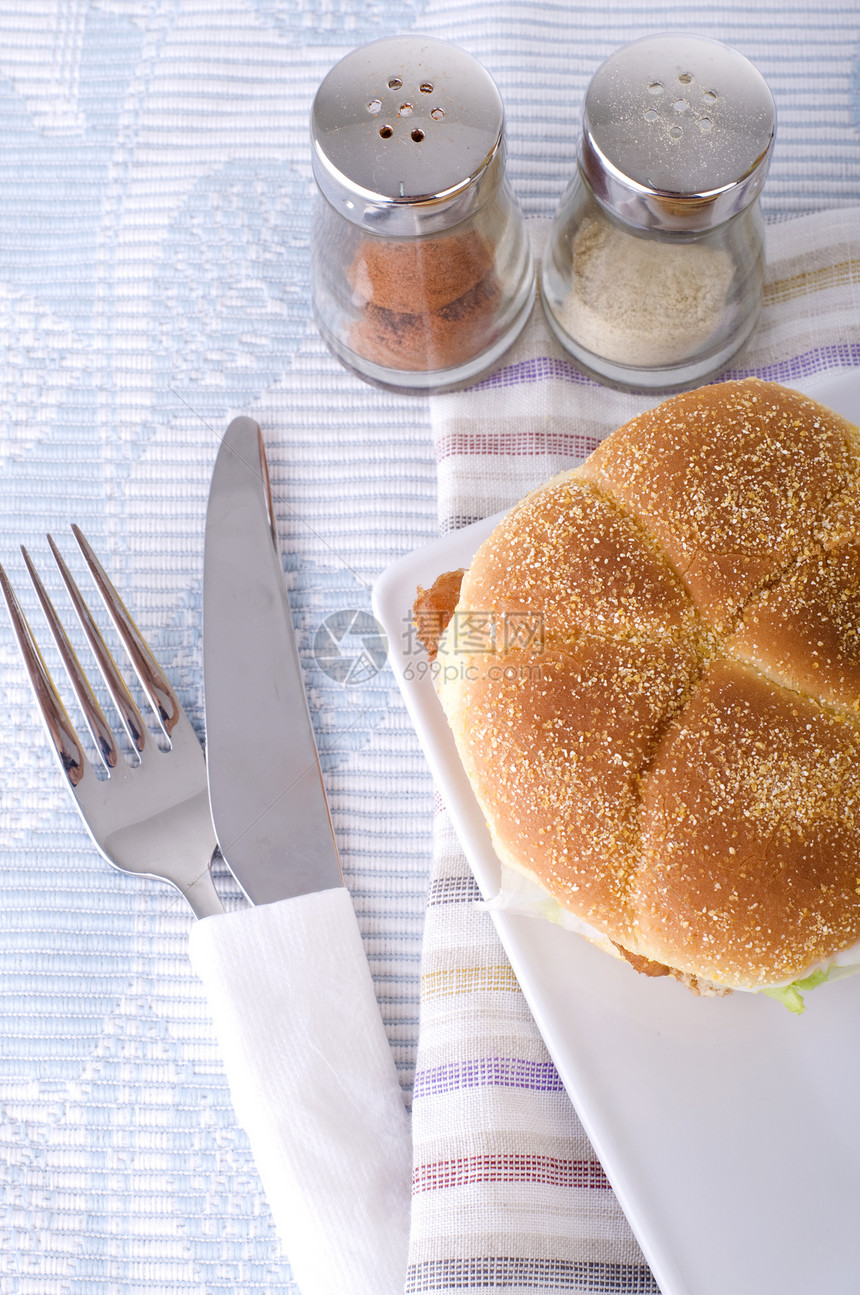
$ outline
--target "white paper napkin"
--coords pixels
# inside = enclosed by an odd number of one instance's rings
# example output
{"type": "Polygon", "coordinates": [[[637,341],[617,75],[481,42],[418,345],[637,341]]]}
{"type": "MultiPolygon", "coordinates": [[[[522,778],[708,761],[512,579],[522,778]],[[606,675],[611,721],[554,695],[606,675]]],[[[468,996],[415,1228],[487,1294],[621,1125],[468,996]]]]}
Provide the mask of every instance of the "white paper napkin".
{"type": "Polygon", "coordinates": [[[349,894],[344,887],[204,919],[193,926],[190,942],[191,963],[205,984],[239,1122],[246,1130],[285,1252],[303,1295],[402,1295],[408,1242],[411,1139],[408,1118],[349,894]]]}

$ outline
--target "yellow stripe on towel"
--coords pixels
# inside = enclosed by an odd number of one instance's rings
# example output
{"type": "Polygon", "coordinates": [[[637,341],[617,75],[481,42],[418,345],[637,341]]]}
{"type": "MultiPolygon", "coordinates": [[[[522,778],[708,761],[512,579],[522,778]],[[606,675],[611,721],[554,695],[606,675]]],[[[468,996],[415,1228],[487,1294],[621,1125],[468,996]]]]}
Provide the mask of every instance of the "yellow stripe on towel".
{"type": "Polygon", "coordinates": [[[507,964],[498,965],[455,968],[426,973],[421,979],[421,993],[422,1001],[442,997],[448,997],[466,993],[492,991],[521,992],[512,968],[507,964]]]}
{"type": "Polygon", "coordinates": [[[860,283],[860,260],[850,258],[835,264],[821,267],[815,270],[804,270],[795,275],[766,284],[763,291],[763,302],[766,307],[783,303],[792,299],[833,288],[842,287],[855,283],[860,283]]]}

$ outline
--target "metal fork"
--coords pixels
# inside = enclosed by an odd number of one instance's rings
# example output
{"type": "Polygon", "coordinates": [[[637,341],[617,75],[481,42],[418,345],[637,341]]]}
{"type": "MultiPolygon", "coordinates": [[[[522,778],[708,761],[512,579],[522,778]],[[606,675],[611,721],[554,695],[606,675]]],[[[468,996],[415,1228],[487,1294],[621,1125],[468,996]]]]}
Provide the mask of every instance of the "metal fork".
{"type": "Polygon", "coordinates": [[[26,548],[20,546],[27,568],[107,776],[98,777],[67,714],[5,572],[0,565],[0,583],[23,658],[49,738],[82,817],[98,849],[112,866],[122,871],[167,881],[182,893],[198,918],[224,911],[209,871],[216,844],[209,806],[205,760],[202,747],[175,694],[80,529],[71,527],[99,592],[167,742],[168,750],[153,739],[79,590],[50,534],[47,538],[75,610],[135,754],[136,763],[130,763],[120,749],[26,548]]]}

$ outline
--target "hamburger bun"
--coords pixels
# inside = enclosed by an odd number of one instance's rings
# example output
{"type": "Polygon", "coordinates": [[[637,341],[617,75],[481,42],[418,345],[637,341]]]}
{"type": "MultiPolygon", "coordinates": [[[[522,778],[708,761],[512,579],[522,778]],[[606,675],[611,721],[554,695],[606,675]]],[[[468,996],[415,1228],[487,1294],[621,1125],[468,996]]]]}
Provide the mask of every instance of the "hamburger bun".
{"type": "Polygon", "coordinates": [[[416,620],[430,653],[438,647],[437,689],[500,860],[546,889],[589,938],[648,974],[672,974],[699,991],[764,990],[780,994],[799,980],[820,980],[836,966],[860,964],[860,437],[855,426],[813,400],[778,385],[752,379],[718,384],[675,396],[616,430],[584,463],[530,494],[502,520],[463,575],[449,573],[416,602],[416,620]]]}

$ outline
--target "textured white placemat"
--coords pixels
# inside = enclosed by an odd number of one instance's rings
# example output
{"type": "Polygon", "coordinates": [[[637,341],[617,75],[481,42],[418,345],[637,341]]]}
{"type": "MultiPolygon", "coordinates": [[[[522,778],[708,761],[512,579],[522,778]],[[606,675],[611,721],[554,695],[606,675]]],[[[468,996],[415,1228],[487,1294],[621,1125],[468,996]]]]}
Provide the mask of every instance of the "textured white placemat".
{"type": "MultiPolygon", "coordinates": [[[[309,314],[308,247],[312,191],[306,119],[315,87],[330,66],[355,45],[398,31],[420,30],[460,42],[497,77],[508,111],[511,179],[529,217],[549,217],[571,171],[580,98],[595,65],[620,42],[656,29],[684,27],[728,40],[755,60],[775,90],[780,134],[764,204],[773,217],[839,206],[856,198],[860,184],[856,1],[789,0],[756,10],[741,0],[691,11],[687,4],[578,0],[578,4],[360,0],[0,0],[0,555],[24,595],[19,540],[48,571],[44,531],[63,537],[77,520],[96,546],[202,732],[200,589],[205,498],[219,432],[236,413],[254,415],[267,431],[280,532],[336,828],[390,1038],[408,1090],[415,1056],[420,948],[429,861],[432,787],[392,678],[360,632],[373,578],[399,553],[418,547],[436,531],[437,484],[427,402],[376,392],[345,373],[321,346],[309,314]],[[320,666],[313,647],[318,630],[343,642],[343,665],[320,666]]],[[[46,752],[8,628],[0,616],[0,1283],[5,1295],[274,1295],[292,1283],[244,1137],[236,1125],[201,991],[185,959],[190,916],[168,890],[111,873],[91,847],[46,752]]],[[[507,466],[480,502],[455,505],[489,511],[513,484],[507,466]]],[[[239,901],[220,871],[230,904],[239,901]]]]}

